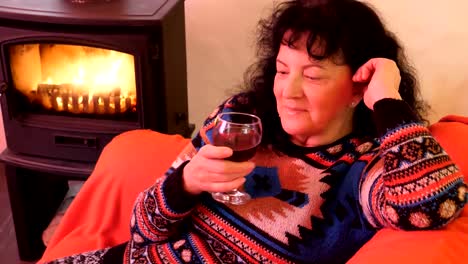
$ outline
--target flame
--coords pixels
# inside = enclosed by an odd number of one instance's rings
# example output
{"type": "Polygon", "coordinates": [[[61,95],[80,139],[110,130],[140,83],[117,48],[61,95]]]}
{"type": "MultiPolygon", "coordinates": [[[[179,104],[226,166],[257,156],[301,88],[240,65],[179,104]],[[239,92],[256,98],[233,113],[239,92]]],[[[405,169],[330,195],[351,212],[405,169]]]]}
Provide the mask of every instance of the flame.
{"type": "Polygon", "coordinates": [[[57,97],[56,100],[57,104],[59,108],[59,109],[63,109],[63,101],[61,97],[57,97]]]}
{"type": "Polygon", "coordinates": [[[119,86],[122,94],[135,93],[136,89],[133,56],[128,54],[115,51],[87,47],[67,45],[55,45],[62,47],[55,48],[53,54],[46,53],[44,55],[55,61],[46,63],[53,65],[53,69],[47,79],[42,81],[42,83],[49,83],[48,80],[54,80],[53,84],[63,84],[70,83],[84,87],[92,93],[97,94],[108,93],[119,86]],[[69,60],[70,52],[77,58],[71,61],[69,60]],[[64,53],[69,56],[58,56],[64,53]]]}
{"type": "Polygon", "coordinates": [[[65,87],[72,87],[74,94],[79,94],[78,103],[83,109],[84,95],[88,96],[88,105],[96,103],[100,106],[104,106],[104,98],[117,97],[109,101],[106,107],[115,109],[116,100],[120,100],[120,110],[127,109],[136,105],[136,89],[134,56],[113,50],[74,45],[50,44],[28,44],[13,46],[10,50],[12,71],[16,88],[28,96],[32,96],[30,91],[36,91],[41,84],[56,85],[60,88],[60,93],[50,100],[55,100],[60,111],[65,108],[72,109],[72,91],[65,87]],[[27,69],[30,75],[18,74],[27,69]],[[65,106],[63,99],[66,95],[68,100],[65,106]],[[93,102],[93,96],[100,97],[93,102]],[[113,94],[117,90],[120,94],[113,94]]]}
{"type": "Polygon", "coordinates": [[[78,71],[77,76],[73,77],[73,79],[72,83],[76,85],[84,85],[85,71],[83,67],[79,67],[78,71]]]}

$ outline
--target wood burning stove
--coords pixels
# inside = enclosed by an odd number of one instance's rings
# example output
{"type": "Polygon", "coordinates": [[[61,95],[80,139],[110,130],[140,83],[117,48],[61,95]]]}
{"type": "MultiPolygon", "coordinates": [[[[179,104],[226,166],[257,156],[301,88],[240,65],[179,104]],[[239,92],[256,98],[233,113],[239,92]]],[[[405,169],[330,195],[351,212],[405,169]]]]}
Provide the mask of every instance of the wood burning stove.
{"type": "Polygon", "coordinates": [[[3,95],[1,99],[8,149],[14,152],[38,156],[80,161],[95,161],[103,147],[116,134],[132,129],[147,128],[166,133],[191,134],[188,118],[185,52],[184,8],[182,1],[144,1],[97,1],[81,4],[63,0],[46,0],[40,1],[22,0],[0,4],[0,19],[11,26],[0,26],[0,42],[2,53],[2,70],[0,74],[0,85],[3,95]]]}
{"type": "Polygon", "coordinates": [[[89,1],[61,0],[19,0],[0,2],[0,97],[7,147],[0,157],[7,165],[6,171],[21,258],[34,261],[44,249],[38,236],[47,225],[66,190],[66,181],[71,178],[86,179],[104,146],[117,134],[134,129],[145,128],[171,134],[177,133],[189,137],[193,129],[188,120],[184,9],[183,0],[97,0],[89,1]],[[28,221],[31,209],[30,202],[37,208],[40,204],[48,206],[44,213],[35,211],[34,220],[28,221]],[[42,189],[34,196],[30,184],[40,184],[42,189]],[[49,191],[55,195],[44,195],[49,191]]]}

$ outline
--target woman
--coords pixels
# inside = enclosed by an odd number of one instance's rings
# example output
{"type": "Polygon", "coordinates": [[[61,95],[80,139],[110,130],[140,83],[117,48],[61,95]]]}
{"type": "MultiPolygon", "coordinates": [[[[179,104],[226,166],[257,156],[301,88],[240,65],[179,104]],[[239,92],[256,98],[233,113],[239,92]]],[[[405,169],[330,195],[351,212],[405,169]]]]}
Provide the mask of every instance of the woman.
{"type": "Polygon", "coordinates": [[[298,0],[280,3],[269,19],[261,21],[258,43],[258,62],[248,72],[246,90],[222,103],[208,118],[199,132],[165,175],[138,197],[131,222],[132,237],[128,243],[112,248],[62,259],[54,263],[77,262],[115,263],[123,258],[123,263],[344,263],[381,228],[386,227],[407,230],[424,230],[441,228],[454,219],[464,206],[467,197],[462,175],[422,123],[424,105],[417,97],[418,92],[415,79],[395,38],[387,31],[374,11],[365,4],[354,0],[298,0]],[[225,159],[232,155],[232,149],[210,145],[213,122],[217,114],[230,111],[254,113],[263,120],[264,131],[261,146],[249,162],[233,162],[225,159]],[[243,185],[253,199],[244,205],[229,205],[215,202],[209,193],[228,191],[243,185]]]}

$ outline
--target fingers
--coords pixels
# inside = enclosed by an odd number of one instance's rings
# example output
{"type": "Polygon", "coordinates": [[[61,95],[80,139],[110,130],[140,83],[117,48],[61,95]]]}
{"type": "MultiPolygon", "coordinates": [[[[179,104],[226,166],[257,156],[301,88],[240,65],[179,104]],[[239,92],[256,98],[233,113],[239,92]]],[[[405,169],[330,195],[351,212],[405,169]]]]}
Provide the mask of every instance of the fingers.
{"type": "Polygon", "coordinates": [[[211,159],[224,159],[229,157],[232,156],[233,152],[229,147],[217,146],[209,145],[205,145],[200,149],[198,153],[206,158],[211,159]]]}
{"type": "Polygon", "coordinates": [[[376,59],[372,59],[370,60],[359,68],[354,75],[352,79],[355,82],[369,82],[376,67],[375,62],[376,64],[376,59]]]}
{"type": "Polygon", "coordinates": [[[224,161],[210,160],[208,166],[212,167],[210,168],[213,173],[223,174],[221,173],[230,174],[247,174],[254,169],[255,165],[253,162],[238,162],[224,161]]]}
{"type": "Polygon", "coordinates": [[[238,188],[243,185],[246,180],[245,177],[241,177],[243,178],[238,178],[232,181],[228,182],[209,182],[203,183],[201,187],[204,191],[211,192],[226,192],[231,191],[234,189],[238,188]]]}
{"type": "Polygon", "coordinates": [[[374,58],[367,62],[358,69],[353,77],[353,81],[358,84],[365,84],[366,87],[363,90],[364,94],[363,95],[364,102],[367,107],[372,110],[375,103],[382,99],[387,98],[402,99],[399,93],[399,89],[401,78],[398,66],[395,61],[384,58],[374,58]]]}
{"type": "Polygon", "coordinates": [[[223,159],[230,157],[233,153],[232,149],[226,147],[222,147],[207,145],[202,147],[197,155],[198,156],[203,159],[204,166],[210,169],[211,172],[221,174],[234,174],[244,173],[244,175],[248,174],[256,165],[252,162],[232,162],[223,159]]]}
{"type": "Polygon", "coordinates": [[[213,191],[225,191],[234,188],[236,188],[245,181],[245,176],[249,174],[256,166],[253,162],[233,162],[223,159],[232,155],[232,151],[230,148],[207,145],[198,150],[199,151],[186,166],[183,171],[184,187],[187,192],[194,194],[198,194],[204,191],[212,192],[213,191]]]}
{"type": "Polygon", "coordinates": [[[249,174],[253,169],[254,168],[250,169],[241,170],[237,172],[229,171],[230,170],[219,172],[212,171],[208,172],[211,173],[205,177],[208,178],[213,182],[228,182],[234,180],[238,178],[242,178],[249,174]]]}
{"type": "MultiPolygon", "coordinates": [[[[233,172],[228,170],[219,173],[213,171],[209,165],[205,163],[201,166],[195,160],[191,160],[186,166],[183,173],[184,185],[185,190],[193,194],[198,194],[204,191],[210,192],[217,191],[226,191],[238,187],[245,182],[245,176],[249,174],[254,168],[248,164],[249,168],[238,172],[233,172]]],[[[233,163],[228,161],[216,161],[220,163],[222,162],[233,163]]]]}

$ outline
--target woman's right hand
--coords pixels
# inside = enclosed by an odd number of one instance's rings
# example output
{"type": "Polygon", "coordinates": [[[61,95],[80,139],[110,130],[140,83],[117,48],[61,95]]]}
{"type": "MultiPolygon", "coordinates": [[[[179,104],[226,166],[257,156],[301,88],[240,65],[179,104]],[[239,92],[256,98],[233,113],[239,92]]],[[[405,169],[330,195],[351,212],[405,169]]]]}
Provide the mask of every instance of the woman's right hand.
{"type": "Polygon", "coordinates": [[[243,162],[235,162],[224,160],[234,154],[231,148],[208,145],[204,145],[185,167],[183,170],[183,175],[184,187],[187,192],[194,195],[199,194],[204,191],[209,192],[226,192],[239,187],[245,182],[245,176],[249,174],[255,167],[254,163],[249,161],[243,162]]]}

